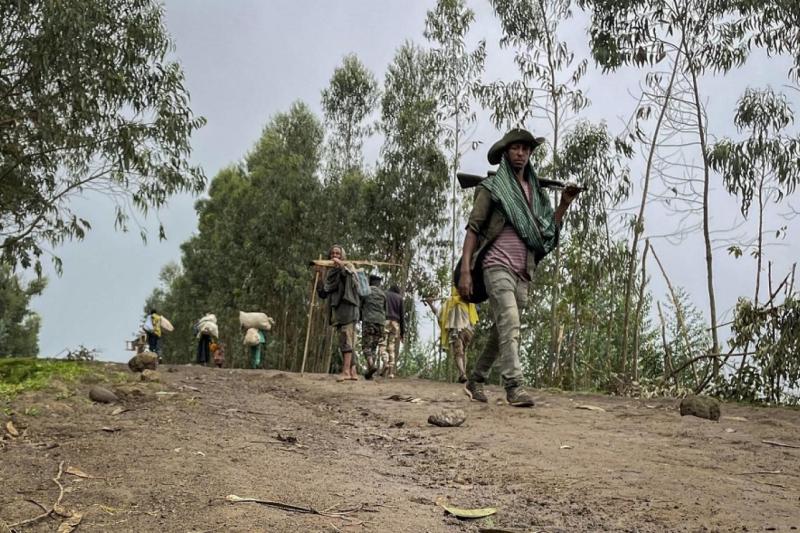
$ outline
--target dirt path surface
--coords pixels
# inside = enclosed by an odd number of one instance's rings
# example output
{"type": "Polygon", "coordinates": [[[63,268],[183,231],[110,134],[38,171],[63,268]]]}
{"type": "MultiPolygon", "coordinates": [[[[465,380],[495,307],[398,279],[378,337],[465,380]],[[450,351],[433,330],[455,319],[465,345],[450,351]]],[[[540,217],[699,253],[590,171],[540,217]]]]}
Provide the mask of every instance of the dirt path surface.
{"type": "MultiPolygon", "coordinates": [[[[674,400],[646,400],[536,391],[537,407],[519,410],[504,404],[500,389],[490,388],[490,404],[471,403],[458,385],[412,380],[337,383],[329,376],[180,366],[160,369],[163,383],[138,383],[132,376],[110,387],[123,398],[118,404],[94,404],[87,399],[88,383],[72,386],[75,391],[45,391],[19,396],[0,417],[4,427],[10,420],[19,434],[14,438],[5,426],[0,444],[0,530],[50,509],[61,491],[53,480],[61,464],[92,476],[88,478],[62,473],[62,508],[83,514],[78,531],[250,532],[341,531],[431,532],[446,531],[790,531],[800,528],[800,449],[764,444],[765,440],[800,446],[800,411],[723,405],[720,423],[679,415],[674,400]],[[494,517],[463,521],[445,513],[436,501],[442,499],[461,508],[497,507],[494,517]],[[468,418],[461,428],[440,428],[427,424],[429,414],[451,408],[462,408],[468,418]],[[252,503],[230,503],[225,498],[230,494],[316,509],[324,514],[301,513],[252,503]],[[387,400],[394,394],[416,401],[387,400]],[[578,409],[586,404],[603,410],[578,409]]],[[[15,529],[21,531],[56,531],[64,518],[55,515],[15,529]]],[[[108,372],[123,371],[123,366],[107,365],[108,372]]]]}

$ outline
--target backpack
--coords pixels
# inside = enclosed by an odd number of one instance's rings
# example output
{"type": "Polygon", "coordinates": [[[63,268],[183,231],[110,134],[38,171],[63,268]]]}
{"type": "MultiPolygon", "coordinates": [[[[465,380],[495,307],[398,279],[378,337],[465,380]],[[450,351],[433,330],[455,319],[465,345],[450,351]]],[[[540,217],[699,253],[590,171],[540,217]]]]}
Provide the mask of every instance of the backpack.
{"type": "Polygon", "coordinates": [[[368,278],[366,274],[363,270],[355,270],[353,273],[356,285],[356,289],[359,296],[363,298],[370,295],[370,287],[368,278]]]}

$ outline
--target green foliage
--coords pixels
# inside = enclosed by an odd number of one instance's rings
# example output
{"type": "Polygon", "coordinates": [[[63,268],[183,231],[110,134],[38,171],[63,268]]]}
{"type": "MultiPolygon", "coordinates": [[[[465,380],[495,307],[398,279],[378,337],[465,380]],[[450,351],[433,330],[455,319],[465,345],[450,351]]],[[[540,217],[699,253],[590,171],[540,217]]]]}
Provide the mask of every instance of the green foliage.
{"type": "Polygon", "coordinates": [[[748,350],[751,346],[754,352],[744,355],[736,376],[732,374],[722,386],[722,393],[729,397],[737,400],[797,403],[800,399],[795,392],[800,384],[800,300],[793,294],[786,298],[781,305],[756,306],[751,300],[740,298],[737,304],[731,329],[732,333],[731,346],[732,350],[748,350]]]}
{"type": "Polygon", "coordinates": [[[436,115],[437,100],[431,80],[429,57],[416,46],[407,43],[397,51],[393,62],[387,70],[381,110],[381,130],[384,134],[383,158],[367,201],[371,208],[367,214],[371,229],[366,237],[371,240],[374,251],[385,250],[387,260],[402,265],[399,274],[401,285],[408,291],[430,292],[435,285],[431,267],[443,258],[444,249],[437,238],[446,221],[442,208],[446,205],[445,194],[448,182],[446,160],[437,145],[441,131],[436,115]]]}
{"type": "Polygon", "coordinates": [[[39,354],[38,337],[41,321],[39,315],[29,309],[31,297],[41,294],[48,281],[44,278],[37,278],[26,284],[12,269],[9,265],[0,262],[0,356],[35,356],[39,354]]]}
{"type": "Polygon", "coordinates": [[[761,90],[747,89],[737,104],[734,121],[739,131],[749,131],[749,138],[738,142],[724,138],[709,149],[709,158],[712,168],[721,173],[728,191],[740,197],[742,214],[746,217],[754,197],[761,203],[763,196],[772,197],[778,202],[786,195],[792,193],[800,182],[800,167],[797,163],[800,156],[800,139],[787,136],[785,130],[794,120],[794,113],[784,95],[776,93],[770,89],[761,90]],[[777,189],[763,191],[765,185],[777,189]]]}
{"type": "Polygon", "coordinates": [[[330,81],[329,87],[322,91],[322,106],[327,126],[332,130],[328,150],[329,165],[328,174],[330,178],[340,179],[342,175],[362,167],[362,156],[361,151],[364,141],[373,131],[373,127],[366,122],[376,107],[380,95],[377,82],[374,76],[355,55],[346,55],[341,66],[336,68],[330,81]]]}
{"type": "Polygon", "coordinates": [[[0,249],[4,262],[41,268],[39,260],[45,243],[56,245],[67,239],[81,239],[90,228],[90,222],[71,210],[70,200],[88,190],[99,191],[114,201],[116,208],[116,227],[125,229],[128,217],[162,207],[170,196],[181,191],[201,192],[206,182],[201,170],[188,164],[190,135],[205,122],[191,113],[180,67],[168,59],[172,46],[163,23],[163,6],[154,0],[38,0],[0,3],[0,51],[0,182],[0,249]]]}
{"type": "Polygon", "coordinates": [[[23,391],[37,390],[47,387],[51,380],[56,379],[66,382],[71,382],[81,376],[92,373],[93,369],[90,365],[81,362],[46,359],[22,358],[0,358],[0,398],[12,398],[23,391]]]}

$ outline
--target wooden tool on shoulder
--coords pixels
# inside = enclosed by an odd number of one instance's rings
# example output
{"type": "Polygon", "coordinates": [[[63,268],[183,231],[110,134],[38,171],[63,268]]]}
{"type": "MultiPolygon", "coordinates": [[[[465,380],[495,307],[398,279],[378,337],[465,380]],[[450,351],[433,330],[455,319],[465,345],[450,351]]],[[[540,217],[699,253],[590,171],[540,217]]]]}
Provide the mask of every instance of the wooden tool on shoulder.
{"type": "MultiPolygon", "coordinates": [[[[485,179],[495,175],[497,171],[489,170],[486,176],[482,176],[478,175],[461,172],[457,172],[456,176],[462,189],[468,189],[476,186],[485,179]]],[[[540,178],[537,177],[540,187],[558,190],[563,190],[569,185],[575,187],[581,191],[585,191],[585,188],[573,184],[569,184],[559,181],[540,178]]]]}

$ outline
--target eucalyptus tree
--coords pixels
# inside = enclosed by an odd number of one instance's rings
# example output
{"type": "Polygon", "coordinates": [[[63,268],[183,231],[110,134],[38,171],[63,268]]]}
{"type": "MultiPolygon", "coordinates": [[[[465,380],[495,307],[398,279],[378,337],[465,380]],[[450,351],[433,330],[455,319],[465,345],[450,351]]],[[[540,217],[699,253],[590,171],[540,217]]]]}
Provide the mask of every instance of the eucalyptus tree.
{"type": "MultiPolygon", "coordinates": [[[[712,167],[720,173],[729,192],[739,197],[742,214],[747,217],[754,203],[757,220],[755,246],[751,253],[756,260],[755,286],[753,299],[755,306],[759,303],[764,254],[764,240],[767,230],[764,226],[769,203],[777,203],[795,190],[800,180],[800,138],[789,136],[786,130],[794,121],[794,113],[785,96],[768,88],[762,90],[748,89],[739,100],[735,111],[734,122],[739,132],[746,132],[749,137],[739,142],[726,137],[710,147],[709,159],[712,167]]],[[[740,253],[740,249],[733,249],[733,253],[740,253]]],[[[780,235],[782,230],[778,229],[775,235],[780,235]]]]}
{"type": "Polygon", "coordinates": [[[363,162],[362,148],[364,142],[374,131],[374,125],[368,120],[376,109],[380,95],[378,84],[374,76],[358,58],[355,54],[345,55],[341,65],[335,69],[328,86],[322,92],[321,98],[325,124],[329,130],[329,137],[327,151],[329,179],[339,180],[345,174],[354,169],[361,169],[363,162]]]}
{"type": "MultiPolygon", "coordinates": [[[[323,144],[323,129],[320,122],[304,103],[297,102],[287,111],[271,118],[258,141],[245,158],[245,166],[224,169],[212,180],[208,197],[197,202],[198,234],[182,245],[181,273],[171,281],[164,297],[165,312],[186,317],[179,329],[177,322],[173,339],[178,350],[183,350],[191,339],[190,324],[208,310],[217,314],[221,337],[229,346],[229,354],[237,364],[244,364],[244,358],[238,356],[240,343],[238,310],[262,310],[276,318],[277,322],[268,352],[269,364],[283,368],[294,367],[303,347],[311,275],[307,263],[327,247],[325,230],[334,215],[318,209],[323,203],[323,186],[319,177],[323,144]]],[[[190,355],[185,351],[174,355],[184,361],[190,355]]]]}
{"type": "Polygon", "coordinates": [[[444,139],[444,146],[451,156],[449,161],[451,180],[451,205],[450,272],[454,268],[457,247],[456,222],[459,205],[458,187],[456,176],[461,158],[469,142],[469,132],[476,119],[476,114],[472,109],[475,88],[483,71],[486,57],[485,40],[479,40],[473,50],[468,50],[467,37],[471,26],[475,19],[475,12],[467,6],[465,0],[438,0],[435,8],[427,13],[424,35],[433,46],[430,52],[431,72],[436,87],[438,105],[436,113],[440,123],[444,126],[441,131],[444,139]]]}
{"type": "MultiPolygon", "coordinates": [[[[91,222],[72,209],[72,200],[90,190],[106,197],[116,207],[115,227],[125,229],[130,218],[164,206],[171,195],[185,191],[197,193],[203,190],[206,181],[201,169],[188,163],[191,134],[205,122],[192,114],[180,64],[170,60],[173,45],[164,25],[164,7],[156,0],[71,0],[57,1],[0,2],[0,183],[0,251],[5,261],[41,270],[40,258],[46,245],[56,245],[68,239],[83,239],[91,222]]],[[[57,271],[62,267],[59,258],[54,258],[57,271]]]]}
{"type": "MultiPolygon", "coordinates": [[[[372,239],[374,247],[386,254],[385,259],[400,266],[395,279],[408,295],[421,292],[430,293],[435,287],[435,270],[446,247],[439,238],[447,219],[441,208],[446,199],[448,180],[446,159],[439,147],[441,128],[437,115],[437,91],[432,82],[430,56],[421,48],[411,43],[405,43],[397,51],[385,75],[383,97],[381,103],[381,130],[385,138],[381,153],[382,158],[373,185],[367,192],[367,204],[371,206],[365,217],[369,222],[367,238],[372,239]]],[[[407,308],[413,315],[414,307],[411,299],[407,308]]],[[[412,342],[416,327],[409,327],[412,342]]]]}
{"type": "Polygon", "coordinates": [[[36,278],[26,283],[19,274],[15,273],[9,264],[0,262],[0,357],[11,356],[35,356],[39,355],[38,336],[41,324],[40,316],[30,308],[30,302],[32,298],[40,294],[46,286],[47,280],[43,277],[36,278]]]}
{"type": "MultiPolygon", "coordinates": [[[[713,0],[709,3],[696,0],[657,0],[637,1],[581,0],[581,5],[592,10],[591,37],[593,56],[605,69],[614,70],[625,65],[647,67],[669,56],[687,81],[690,91],[689,101],[694,115],[694,136],[698,151],[700,180],[703,184],[702,197],[702,224],[705,252],[707,287],[712,336],[710,354],[719,354],[719,346],[710,222],[710,209],[711,167],[709,159],[709,131],[700,84],[700,76],[725,73],[742,65],[748,57],[751,45],[757,42],[759,28],[763,27],[759,19],[767,3],[759,2],[713,0]]],[[[643,230],[643,208],[634,224],[634,245],[643,230]]],[[[713,376],[719,373],[719,359],[714,358],[713,376]]],[[[632,282],[633,272],[629,268],[629,286],[632,282]]],[[[665,100],[662,111],[671,104],[665,100]]]]}
{"type": "MultiPolygon", "coordinates": [[[[786,130],[794,121],[794,113],[785,96],[768,89],[748,89],[738,101],[734,118],[737,129],[748,134],[747,138],[737,141],[727,138],[721,140],[712,146],[709,157],[712,167],[722,174],[727,190],[739,197],[742,214],[747,218],[754,203],[757,217],[755,242],[751,254],[756,260],[755,286],[752,306],[739,301],[736,310],[735,322],[737,330],[736,343],[746,337],[746,318],[757,318],[753,310],[759,308],[764,257],[765,237],[774,230],[765,228],[765,220],[769,204],[779,202],[794,191],[800,181],[800,167],[797,163],[800,156],[800,139],[788,135],[786,130]]],[[[750,343],[745,343],[734,381],[736,390],[752,390],[756,384],[752,369],[748,362],[750,343]]],[[[762,340],[754,339],[756,357],[765,349],[762,340]]],[[[729,250],[737,256],[742,253],[740,246],[732,246],[729,250]]],[[[785,235],[786,225],[774,232],[778,236],[785,235]]],[[[753,324],[753,328],[774,327],[764,322],[759,326],[753,324]]],[[[769,294],[768,301],[772,302],[774,295],[769,294]]]]}

